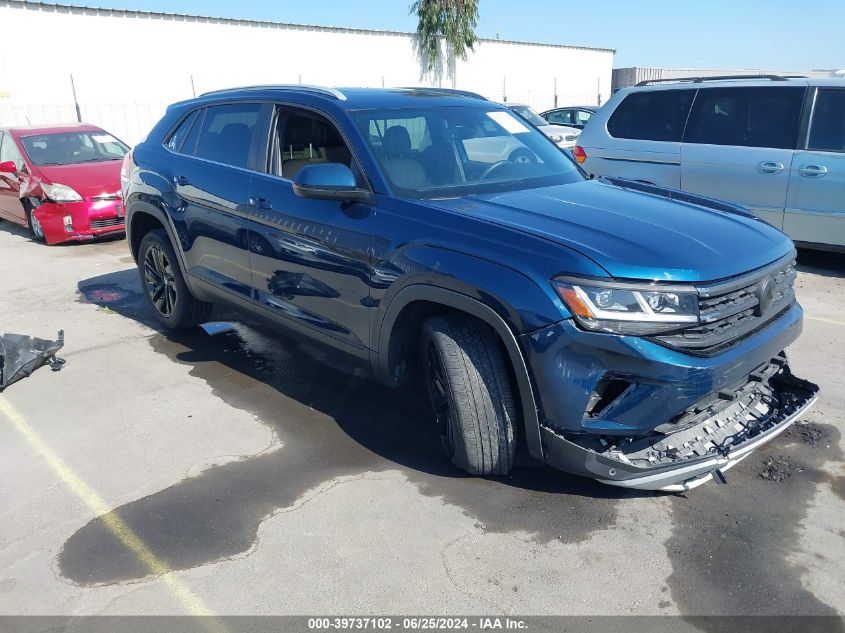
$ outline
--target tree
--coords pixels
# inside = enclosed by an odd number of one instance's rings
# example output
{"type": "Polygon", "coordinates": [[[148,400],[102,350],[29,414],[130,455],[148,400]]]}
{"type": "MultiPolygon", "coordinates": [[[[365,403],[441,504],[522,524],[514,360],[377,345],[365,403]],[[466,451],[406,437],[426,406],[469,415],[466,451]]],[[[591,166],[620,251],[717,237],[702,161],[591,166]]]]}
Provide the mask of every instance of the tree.
{"type": "Polygon", "coordinates": [[[478,19],[478,0],[415,0],[410,8],[410,13],[416,13],[419,19],[417,30],[419,41],[419,49],[423,63],[428,71],[433,71],[438,67],[440,38],[444,40],[449,58],[467,60],[467,50],[472,51],[477,40],[475,32],[478,19]]]}

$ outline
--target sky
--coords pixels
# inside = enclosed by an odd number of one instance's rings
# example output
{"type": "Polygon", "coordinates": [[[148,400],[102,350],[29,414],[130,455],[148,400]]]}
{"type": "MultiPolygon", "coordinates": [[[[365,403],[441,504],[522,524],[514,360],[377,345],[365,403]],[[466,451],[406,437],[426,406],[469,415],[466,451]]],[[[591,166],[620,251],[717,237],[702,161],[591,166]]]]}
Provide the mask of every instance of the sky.
{"type": "MultiPolygon", "coordinates": [[[[578,45],[617,49],[614,67],[641,66],[712,69],[757,68],[776,70],[845,69],[845,36],[841,33],[845,18],[845,0],[818,0],[798,2],[791,0],[590,0],[573,1],[550,0],[480,0],[478,35],[484,37],[578,45]]],[[[81,0],[74,2],[59,1],[65,4],[186,13],[310,24],[407,31],[415,31],[416,19],[408,13],[410,0],[215,0],[81,0]]]]}

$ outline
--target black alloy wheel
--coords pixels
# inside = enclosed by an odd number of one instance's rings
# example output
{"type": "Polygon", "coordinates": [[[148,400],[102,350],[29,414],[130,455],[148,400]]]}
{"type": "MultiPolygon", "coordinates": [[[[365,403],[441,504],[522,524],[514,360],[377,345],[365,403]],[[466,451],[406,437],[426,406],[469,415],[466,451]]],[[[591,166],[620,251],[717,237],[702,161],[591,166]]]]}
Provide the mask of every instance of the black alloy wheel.
{"type": "Polygon", "coordinates": [[[147,292],[155,309],[164,317],[172,317],[177,301],[177,286],[173,273],[172,266],[165,252],[157,245],[152,245],[146,253],[144,261],[144,275],[147,292]]]}

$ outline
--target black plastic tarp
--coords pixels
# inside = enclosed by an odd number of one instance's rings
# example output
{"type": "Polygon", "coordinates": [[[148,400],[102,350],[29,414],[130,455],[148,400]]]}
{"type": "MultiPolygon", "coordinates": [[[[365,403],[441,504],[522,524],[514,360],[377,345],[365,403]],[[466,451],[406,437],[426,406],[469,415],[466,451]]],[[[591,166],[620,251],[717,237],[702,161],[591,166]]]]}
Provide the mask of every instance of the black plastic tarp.
{"type": "Polygon", "coordinates": [[[57,340],[53,341],[17,334],[6,334],[0,335],[0,392],[11,384],[30,375],[33,371],[48,363],[55,372],[62,367],[65,361],[54,356],[64,344],[64,331],[59,331],[57,340]]]}

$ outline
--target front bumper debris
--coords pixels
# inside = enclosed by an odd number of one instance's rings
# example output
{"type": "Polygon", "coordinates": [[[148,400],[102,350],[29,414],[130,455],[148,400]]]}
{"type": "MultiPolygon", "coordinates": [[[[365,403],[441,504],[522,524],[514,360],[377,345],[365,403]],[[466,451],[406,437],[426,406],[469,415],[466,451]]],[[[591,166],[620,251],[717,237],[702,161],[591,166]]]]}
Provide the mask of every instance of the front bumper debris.
{"type": "Polygon", "coordinates": [[[593,477],[602,483],[629,488],[678,492],[689,490],[715,478],[724,481],[721,475],[755,450],[781,433],[798,419],[817,398],[818,386],[793,376],[782,354],[753,371],[741,384],[710,395],[669,422],[657,425],[660,430],[641,437],[620,438],[590,434],[563,436],[546,427],[542,428],[546,461],[563,470],[593,477]]]}
{"type": "Polygon", "coordinates": [[[13,383],[29,376],[33,371],[48,363],[54,371],[60,370],[66,362],[55,354],[64,346],[64,331],[59,331],[57,339],[53,341],[17,334],[6,333],[0,336],[0,392],[13,383]]]}

